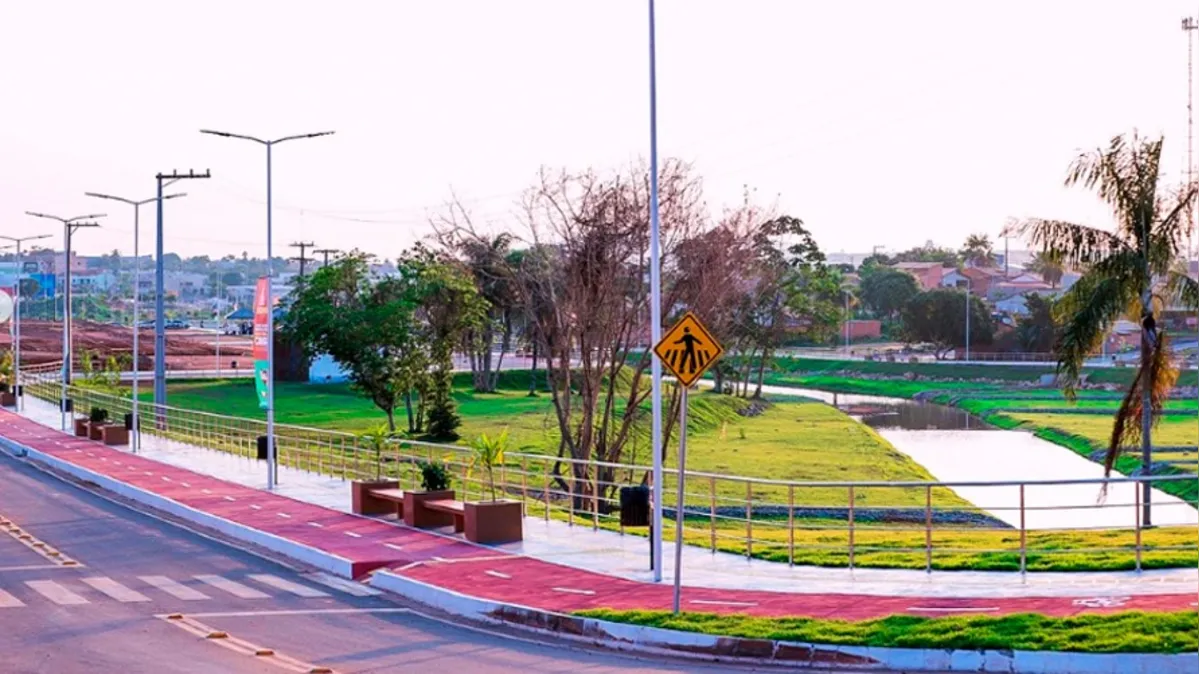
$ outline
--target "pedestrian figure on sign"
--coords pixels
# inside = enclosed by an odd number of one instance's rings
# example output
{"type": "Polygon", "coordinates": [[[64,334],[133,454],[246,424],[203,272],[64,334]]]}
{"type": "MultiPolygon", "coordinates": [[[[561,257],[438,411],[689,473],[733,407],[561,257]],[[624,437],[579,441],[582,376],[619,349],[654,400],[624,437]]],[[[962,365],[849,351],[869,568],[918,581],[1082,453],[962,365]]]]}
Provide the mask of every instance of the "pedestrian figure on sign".
{"type": "Polygon", "coordinates": [[[683,336],[678,340],[673,343],[677,345],[683,345],[683,352],[679,370],[695,373],[700,366],[696,350],[696,346],[702,344],[701,340],[690,333],[690,328],[685,327],[683,336]],[[688,370],[688,362],[690,362],[690,366],[688,370]]]}

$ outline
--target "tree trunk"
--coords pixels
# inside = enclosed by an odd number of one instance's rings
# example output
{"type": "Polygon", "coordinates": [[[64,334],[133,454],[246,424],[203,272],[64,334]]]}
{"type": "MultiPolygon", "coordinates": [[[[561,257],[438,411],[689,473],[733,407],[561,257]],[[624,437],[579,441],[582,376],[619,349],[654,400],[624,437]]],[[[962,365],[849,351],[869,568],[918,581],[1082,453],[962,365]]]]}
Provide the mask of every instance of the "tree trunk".
{"type": "Polygon", "coordinates": [[[538,353],[538,343],[534,340],[532,344],[532,363],[530,371],[529,386],[529,396],[532,397],[536,396],[536,376],[538,353]]]}
{"type": "Polygon", "coordinates": [[[404,399],[408,423],[408,429],[409,433],[414,433],[418,430],[415,425],[415,421],[412,400],[412,393],[410,390],[405,393],[404,399]]]}
{"type": "Polygon", "coordinates": [[[762,358],[759,364],[757,381],[756,384],[756,389],[753,397],[756,399],[760,399],[762,395],[764,376],[764,372],[768,357],[768,353],[764,348],[762,358]]]}
{"type": "Polygon", "coordinates": [[[394,408],[389,407],[385,410],[387,417],[388,427],[390,432],[394,433],[396,429],[395,425],[395,421],[394,408]]]}
{"type": "MultiPolygon", "coordinates": [[[[1152,429],[1152,390],[1151,365],[1152,353],[1148,331],[1144,325],[1146,318],[1151,317],[1152,313],[1144,313],[1142,320],[1141,359],[1142,370],[1141,393],[1141,406],[1142,475],[1146,478],[1150,476],[1152,441],[1151,435],[1152,429]]],[[[1146,527],[1151,526],[1151,483],[1145,480],[1142,484],[1142,506],[1143,510],[1142,525],[1146,527]]],[[[1143,306],[1150,306],[1151,299],[1143,299],[1143,306]]]]}

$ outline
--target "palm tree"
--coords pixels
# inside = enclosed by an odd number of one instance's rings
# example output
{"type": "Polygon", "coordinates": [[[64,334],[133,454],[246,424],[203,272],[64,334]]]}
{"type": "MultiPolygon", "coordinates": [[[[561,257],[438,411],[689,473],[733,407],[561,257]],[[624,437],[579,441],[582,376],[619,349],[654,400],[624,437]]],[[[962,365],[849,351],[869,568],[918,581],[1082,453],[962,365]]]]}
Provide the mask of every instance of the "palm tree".
{"type": "Polygon", "coordinates": [[[1065,269],[1060,257],[1049,251],[1039,251],[1025,267],[1026,271],[1038,274],[1054,289],[1061,282],[1065,269]]]}
{"type": "MultiPolygon", "coordinates": [[[[1115,232],[1057,220],[1032,219],[1016,223],[1008,230],[1025,237],[1034,246],[1071,267],[1085,270],[1082,276],[1061,299],[1060,311],[1064,321],[1056,348],[1059,360],[1057,370],[1064,380],[1064,393],[1072,399],[1085,359],[1098,348],[1111,323],[1128,314],[1137,317],[1142,326],[1140,367],[1116,414],[1114,428],[1104,461],[1105,475],[1109,475],[1123,447],[1141,445],[1143,475],[1151,469],[1151,432],[1178,374],[1169,361],[1168,335],[1157,323],[1157,311],[1168,302],[1179,302],[1188,307],[1199,307],[1199,286],[1176,262],[1189,234],[1189,223],[1183,215],[1195,197],[1195,185],[1188,185],[1177,194],[1166,194],[1158,187],[1162,139],[1145,139],[1135,135],[1114,137],[1107,147],[1079,155],[1070,168],[1065,184],[1089,187],[1113,209],[1115,232]]],[[[1150,483],[1143,483],[1143,524],[1150,525],[1150,483]]]]}
{"type": "Polygon", "coordinates": [[[971,234],[967,238],[961,251],[961,256],[968,265],[976,267],[989,267],[994,265],[995,259],[990,238],[984,234],[971,234]]]}

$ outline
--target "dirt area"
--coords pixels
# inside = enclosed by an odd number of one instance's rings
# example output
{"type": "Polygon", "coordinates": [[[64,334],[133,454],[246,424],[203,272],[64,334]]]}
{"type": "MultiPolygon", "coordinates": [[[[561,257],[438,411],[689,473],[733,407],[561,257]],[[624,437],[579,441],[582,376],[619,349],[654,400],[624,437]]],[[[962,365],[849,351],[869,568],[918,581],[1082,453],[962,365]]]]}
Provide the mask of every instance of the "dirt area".
{"type": "MultiPolygon", "coordinates": [[[[182,370],[216,369],[217,339],[215,332],[192,330],[166,331],[167,368],[182,370]]],[[[103,356],[132,353],[132,328],[76,320],[72,322],[74,348],[76,355],[84,349],[97,350],[103,356]]],[[[61,322],[21,320],[22,361],[27,364],[60,361],[62,352],[62,326],[61,322]]],[[[251,338],[247,336],[222,336],[220,340],[221,367],[231,367],[234,359],[240,367],[251,367],[251,338]]],[[[143,327],[139,335],[140,364],[144,368],[153,367],[154,331],[143,327]]],[[[0,348],[10,348],[11,337],[7,329],[0,332],[0,348]]]]}

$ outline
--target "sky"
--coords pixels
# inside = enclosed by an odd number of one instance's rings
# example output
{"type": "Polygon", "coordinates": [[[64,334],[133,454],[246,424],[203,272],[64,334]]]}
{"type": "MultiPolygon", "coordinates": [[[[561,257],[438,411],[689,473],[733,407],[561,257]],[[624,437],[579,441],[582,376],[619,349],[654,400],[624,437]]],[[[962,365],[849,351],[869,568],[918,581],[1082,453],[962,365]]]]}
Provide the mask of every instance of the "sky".
{"type": "MultiPolygon", "coordinates": [[[[154,196],[156,172],[211,169],[213,178],[177,184],[188,197],[166,202],[165,248],[185,255],[266,254],[266,155],[259,144],[201,135],[203,127],[268,138],[334,129],[335,136],[279,144],[273,153],[274,255],[295,254],[286,244],[303,240],[336,249],[362,248],[388,258],[430,232],[428,221],[455,194],[481,223],[517,229],[516,202],[542,167],[615,171],[649,155],[648,18],[647,0],[353,0],[341,3],[280,0],[168,3],[131,0],[0,2],[0,235],[54,234],[61,242],[61,226],[23,215],[29,210],[67,216],[103,212],[102,227],[79,232],[74,247],[84,254],[133,250],[133,207],[84,197],[85,190],[141,199],[154,196]]],[[[1131,130],[1166,137],[1165,167],[1171,181],[1186,176],[1187,34],[1179,28],[1182,17],[1199,13],[1199,4],[1172,0],[963,2],[952,0],[658,0],[657,10],[659,154],[693,163],[714,214],[739,202],[744,191],[804,220],[826,252],[896,250],[931,241],[957,247],[969,233],[998,234],[1007,218],[1041,216],[1110,227],[1109,211],[1088,192],[1061,186],[1072,157],[1131,130]]],[[[153,206],[142,208],[141,253],[154,248],[153,206]]]]}

